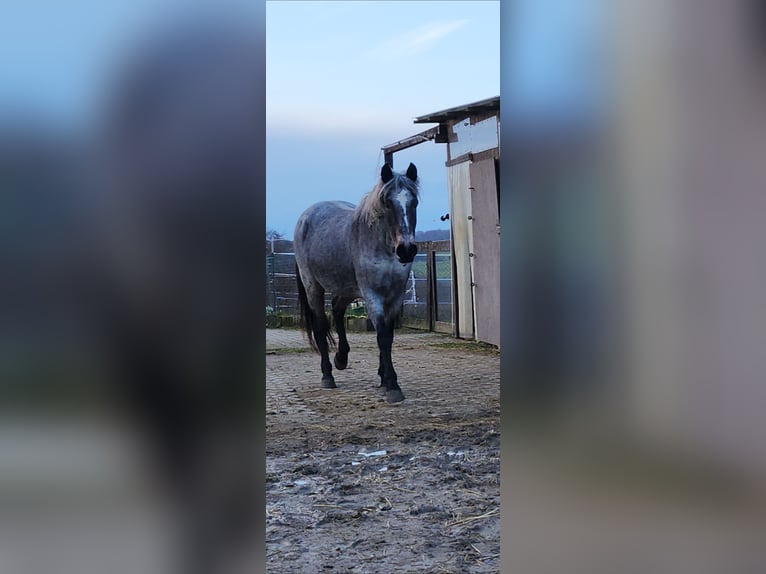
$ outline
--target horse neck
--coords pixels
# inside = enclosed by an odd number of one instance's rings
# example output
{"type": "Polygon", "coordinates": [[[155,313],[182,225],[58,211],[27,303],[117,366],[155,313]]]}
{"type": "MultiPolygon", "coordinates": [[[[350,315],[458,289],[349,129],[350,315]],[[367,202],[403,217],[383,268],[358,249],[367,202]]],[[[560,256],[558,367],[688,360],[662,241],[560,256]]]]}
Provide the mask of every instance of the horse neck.
{"type": "Polygon", "coordinates": [[[357,218],[354,227],[356,235],[357,244],[359,248],[369,248],[374,252],[387,253],[393,257],[393,252],[394,244],[391,235],[391,227],[386,223],[384,218],[381,218],[369,225],[363,218],[357,218]]]}

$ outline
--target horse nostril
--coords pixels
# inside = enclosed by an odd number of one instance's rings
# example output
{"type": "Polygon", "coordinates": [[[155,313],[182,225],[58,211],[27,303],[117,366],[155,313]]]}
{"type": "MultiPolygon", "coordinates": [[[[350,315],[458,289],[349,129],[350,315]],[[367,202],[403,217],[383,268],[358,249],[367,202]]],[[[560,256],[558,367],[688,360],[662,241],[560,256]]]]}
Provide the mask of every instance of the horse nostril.
{"type": "Polygon", "coordinates": [[[400,244],[396,247],[395,252],[397,256],[402,263],[407,263],[411,262],[414,258],[416,254],[418,249],[416,244],[400,244]]]}

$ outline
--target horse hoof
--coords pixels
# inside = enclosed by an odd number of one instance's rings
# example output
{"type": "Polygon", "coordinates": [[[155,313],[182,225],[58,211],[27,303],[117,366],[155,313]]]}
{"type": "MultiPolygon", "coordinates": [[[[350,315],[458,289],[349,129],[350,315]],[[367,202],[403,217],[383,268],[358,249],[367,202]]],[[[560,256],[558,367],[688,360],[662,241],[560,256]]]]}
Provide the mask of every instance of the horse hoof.
{"type": "Polygon", "coordinates": [[[336,385],[333,377],[331,376],[329,377],[323,377],[322,380],[322,388],[326,388],[328,389],[332,388],[336,388],[336,385]]]}
{"type": "Polygon", "coordinates": [[[391,403],[395,403],[403,401],[405,397],[400,389],[390,389],[392,390],[387,390],[385,394],[387,402],[391,403]]]}
{"type": "Polygon", "coordinates": [[[347,356],[342,358],[339,354],[335,354],[333,363],[334,361],[335,368],[339,370],[343,370],[347,368],[348,360],[347,356]]]}

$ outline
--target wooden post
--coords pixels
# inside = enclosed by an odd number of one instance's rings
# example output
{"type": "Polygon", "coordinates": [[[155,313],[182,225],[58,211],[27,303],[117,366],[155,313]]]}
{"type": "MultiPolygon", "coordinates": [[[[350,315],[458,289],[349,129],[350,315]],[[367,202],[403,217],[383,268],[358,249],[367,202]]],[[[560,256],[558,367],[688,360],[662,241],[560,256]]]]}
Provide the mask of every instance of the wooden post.
{"type": "Polygon", "coordinates": [[[435,253],[432,242],[427,242],[426,275],[427,280],[426,303],[428,326],[428,331],[433,331],[436,312],[435,304],[437,300],[436,295],[435,262],[435,253]]]}

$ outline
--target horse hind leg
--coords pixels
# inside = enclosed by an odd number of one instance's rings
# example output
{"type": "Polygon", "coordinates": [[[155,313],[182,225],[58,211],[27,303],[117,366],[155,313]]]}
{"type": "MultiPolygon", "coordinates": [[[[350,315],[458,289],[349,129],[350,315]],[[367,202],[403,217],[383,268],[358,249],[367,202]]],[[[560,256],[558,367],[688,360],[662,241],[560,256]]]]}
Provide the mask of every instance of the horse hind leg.
{"type": "Polygon", "coordinates": [[[327,335],[329,332],[329,323],[323,312],[320,317],[324,317],[324,321],[320,320],[316,321],[321,324],[315,331],[315,339],[321,355],[321,363],[322,377],[321,382],[323,388],[336,388],[336,384],[332,372],[332,366],[329,357],[329,344],[327,335]]]}
{"type": "Polygon", "coordinates": [[[343,370],[347,367],[348,361],[348,354],[350,350],[346,334],[344,317],[346,309],[351,300],[339,296],[335,296],[332,301],[332,310],[333,318],[338,336],[338,349],[334,357],[333,362],[337,370],[343,370]]]}
{"type": "Polygon", "coordinates": [[[335,380],[332,374],[332,366],[329,359],[329,352],[330,342],[334,343],[330,330],[330,326],[324,308],[324,291],[320,289],[313,289],[313,294],[309,298],[309,306],[313,316],[312,327],[315,344],[321,356],[322,388],[336,388],[335,380]]]}

